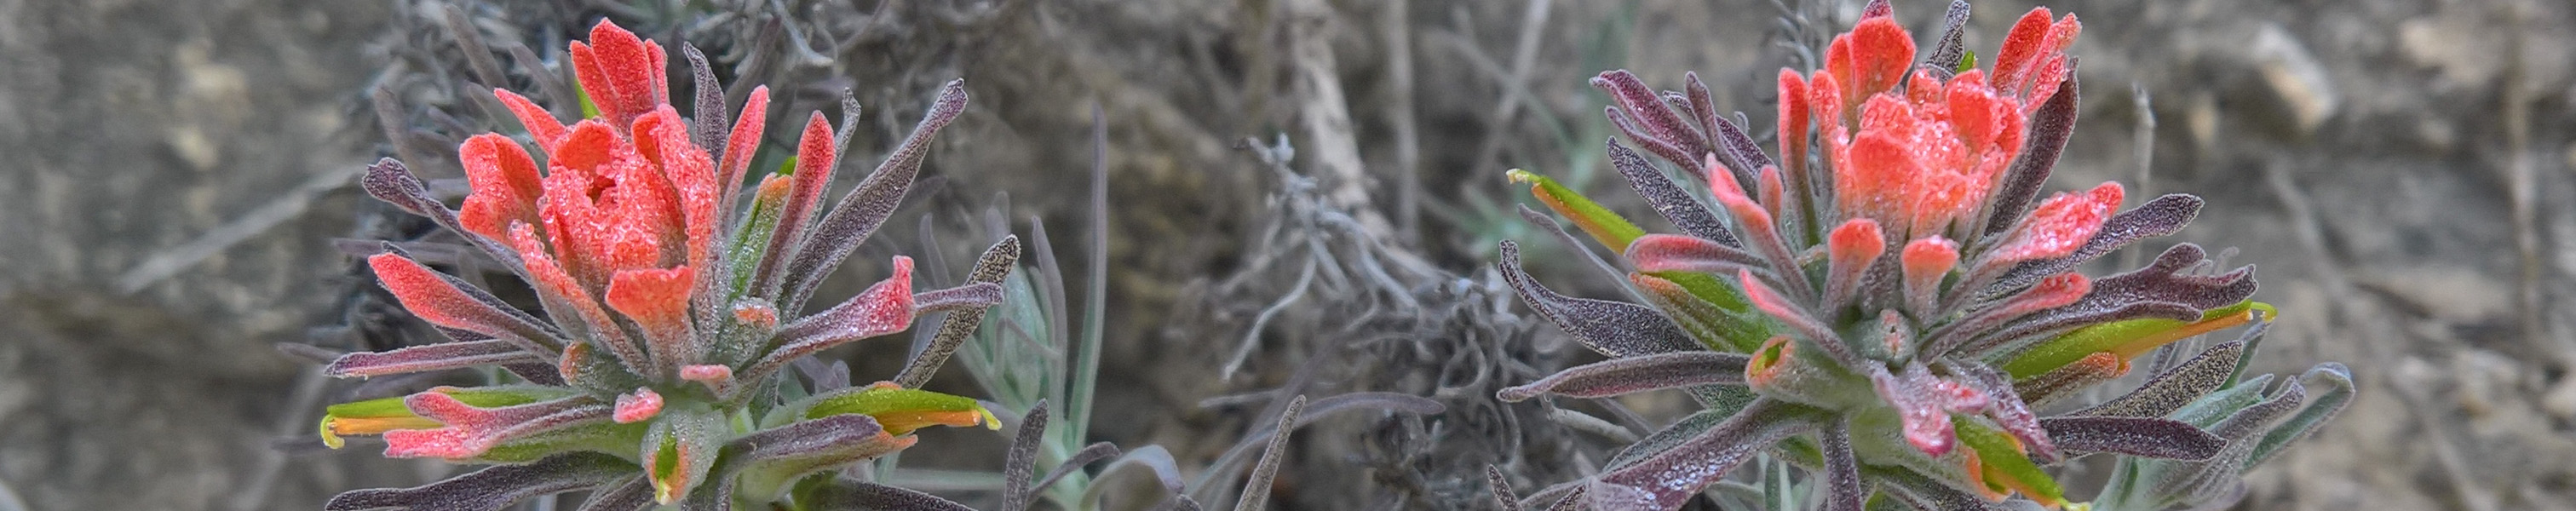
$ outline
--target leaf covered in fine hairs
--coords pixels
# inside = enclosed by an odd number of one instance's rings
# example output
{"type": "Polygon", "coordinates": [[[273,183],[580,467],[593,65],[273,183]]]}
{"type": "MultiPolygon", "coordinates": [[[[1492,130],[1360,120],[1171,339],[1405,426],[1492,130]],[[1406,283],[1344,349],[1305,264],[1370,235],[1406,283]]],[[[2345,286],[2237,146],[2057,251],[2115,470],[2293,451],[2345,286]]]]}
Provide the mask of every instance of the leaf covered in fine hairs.
{"type": "Polygon", "coordinates": [[[728,116],[725,110],[723,90],[703,53],[692,44],[682,43],[683,55],[690,64],[694,88],[693,117],[690,123],[691,139],[698,147],[708,150],[715,161],[722,161],[722,149],[729,135],[728,116]]]}
{"type": "Polygon", "coordinates": [[[1522,511],[1523,509],[1519,501],[1519,496],[1509,485],[1507,478],[1497,466],[1487,465],[1485,473],[1490,490],[1502,511],[1522,511]]]}
{"type": "Polygon", "coordinates": [[[447,230],[458,233],[470,243],[502,263],[501,266],[515,270],[520,267],[518,253],[488,238],[472,234],[461,222],[456,211],[448,208],[428,191],[427,186],[402,163],[391,158],[384,158],[369,167],[360,182],[362,189],[371,196],[416,215],[426,217],[447,230]]]}
{"type": "Polygon", "coordinates": [[[956,312],[968,310],[979,310],[999,304],[1002,298],[1003,290],[997,283],[975,282],[959,286],[914,294],[913,303],[915,316],[931,312],[956,312]]]}
{"type": "MultiPolygon", "coordinates": [[[[2007,167],[1991,197],[1989,209],[1992,213],[1986,224],[1986,234],[1991,235],[2004,233],[2020,222],[2044,185],[2071,137],[2079,110],[2076,73],[2068,72],[2064,82],[2032,115],[2019,157],[2007,167]]],[[[2107,226],[2097,233],[2111,231],[2107,226]]]]}
{"type": "Polygon", "coordinates": [[[2177,233],[2194,219],[2205,202],[2198,197],[2186,194],[2167,194],[2135,208],[2117,213],[2105,220],[2096,233],[2067,257],[2021,262],[1985,291],[1992,294],[2024,286],[2046,276],[2075,269],[2082,264],[2141,239],[2177,233]]]}
{"type": "Polygon", "coordinates": [[[2158,459],[2205,460],[2227,445],[2226,440],[2185,423],[2168,419],[2144,417],[2053,417],[2040,419],[2039,423],[2060,448],[2082,452],[2109,452],[2158,459]]]}
{"type": "Polygon", "coordinates": [[[1853,450],[1848,425],[1841,420],[1827,420],[1818,433],[1825,465],[1826,489],[1828,493],[1825,507],[1826,511],[1861,511],[1870,492],[1870,487],[1861,481],[1859,462],[1853,450]]]}
{"type": "MultiPolygon", "coordinates": [[[[986,315],[988,307],[973,307],[954,311],[946,317],[928,345],[924,347],[892,381],[904,387],[917,388],[925,384],[954,354],[962,343],[971,337],[986,315]]],[[[1007,235],[987,249],[978,258],[966,282],[997,284],[1015,268],[1021,251],[1020,239],[1015,235],[1007,235]]]]}
{"type": "Polygon", "coordinates": [[[1770,266],[1760,258],[1719,241],[1701,237],[1666,234],[1649,234],[1638,238],[1626,248],[1625,255],[1641,272],[1655,272],[1731,273],[1743,269],[1760,269],[1767,272],[1770,266]]]}
{"type": "Polygon", "coordinates": [[[1517,244],[1505,240],[1500,246],[1501,260],[1496,266],[1505,280],[1521,298],[1543,317],[1597,352],[1614,357],[1623,357],[1697,349],[1697,343],[1669,319],[1653,309],[1635,304],[1564,296],[1539,284],[1521,268],[1517,244]]]}
{"type": "Polygon", "coordinates": [[[2189,273],[2206,261],[2204,251],[2196,245],[2185,243],[2171,247],[2146,267],[2098,280],[2088,295],[2068,308],[2100,309],[2144,301],[2179,303],[2203,310],[2214,309],[2238,303],[2252,296],[2258,286],[2252,277],[2253,269],[2250,265],[2216,275],[2198,275],[2189,273]]]}
{"type": "Polygon", "coordinates": [[[1702,410],[1691,414],[1662,429],[1648,435],[1618,452],[1604,465],[1605,469],[1617,469],[1632,465],[1656,453],[1669,450],[1689,439],[1694,438],[1717,426],[1729,418],[1730,414],[1712,410],[1702,410]]]}
{"type": "Polygon", "coordinates": [[[442,274],[396,253],[377,253],[365,260],[387,292],[394,292],[394,299],[402,299],[402,307],[431,325],[441,325],[508,341],[535,354],[553,354],[562,344],[562,338],[526,312],[522,312],[479,288],[447,274],[442,274]]]}
{"type": "Polygon", "coordinates": [[[336,377],[363,377],[531,362],[548,364],[554,360],[521,348],[517,343],[496,339],[410,346],[382,352],[359,352],[342,355],[325,367],[324,373],[336,377]]]}
{"type": "MultiPolygon", "coordinates": [[[[1771,157],[1761,152],[1760,146],[1747,135],[1741,126],[1721,115],[1710,100],[1693,101],[1691,107],[1692,113],[1708,138],[1709,152],[1719,156],[1721,162],[1733,169],[1742,169],[1747,172],[1777,165],[1771,157]]],[[[1707,89],[1695,72],[1685,72],[1686,87],[1692,91],[1694,98],[1705,98],[1707,89]]]]}
{"type": "MultiPolygon", "coordinates": [[[[915,440],[910,437],[895,437],[884,430],[874,418],[859,414],[840,414],[821,418],[801,421],[745,435],[724,445],[722,453],[728,467],[722,479],[733,479],[737,472],[746,480],[760,483],[750,488],[766,491],[783,490],[786,484],[806,475],[830,468],[877,457],[910,445],[915,440]]],[[[765,499],[772,495],[756,495],[765,499]]]]}
{"type": "Polygon", "coordinates": [[[1060,465],[1038,480],[1025,491],[1026,495],[1020,502],[1034,503],[1037,496],[1062,479],[1079,472],[1089,464],[1100,461],[1119,457],[1122,453],[1115,445],[1108,442],[1096,442],[1086,446],[1069,457],[1060,465]]]}
{"type": "Polygon", "coordinates": [[[1688,499],[1779,439],[1817,427],[1817,417],[1802,407],[1764,398],[1748,406],[1745,410],[1709,429],[1624,467],[1606,471],[1596,477],[1585,497],[1594,509],[1610,511],[1675,509],[1688,499]]]}
{"type": "Polygon", "coordinates": [[[1707,138],[1684,120],[1660,95],[1631,72],[1624,70],[1605,71],[1593,78],[1590,84],[1609,94],[1616,105],[1610,112],[1614,125],[1658,155],[1686,168],[1700,160],[1699,156],[1711,153],[1707,138]]]}
{"type": "Polygon", "coordinates": [[[585,499],[578,511],[641,511],[650,509],[654,506],[652,485],[646,477],[638,475],[620,482],[595,488],[591,495],[585,499]]]}
{"type": "Polygon", "coordinates": [[[1048,420],[1048,403],[1041,398],[1022,418],[1016,434],[1007,451],[1003,470],[1004,484],[1002,511],[1018,511],[1026,509],[1034,497],[1032,483],[1038,451],[1041,445],[1048,420]]]}
{"type": "Polygon", "coordinates": [[[323,508],[328,511],[396,510],[401,511],[495,511],[525,498],[593,487],[637,474],[637,466],[614,456],[596,453],[573,453],[550,457],[525,465],[499,465],[417,487],[401,489],[371,489],[346,492],[332,498],[323,508]]]}
{"type": "Polygon", "coordinates": [[[936,496],[913,490],[873,483],[844,480],[837,480],[815,493],[811,508],[858,511],[975,511],[970,507],[936,496]]]}
{"type": "Polygon", "coordinates": [[[405,408],[443,425],[434,429],[397,429],[383,432],[387,445],[384,455],[388,457],[428,457],[462,460],[481,456],[504,442],[609,419],[610,408],[585,395],[514,405],[485,408],[470,405],[445,392],[429,391],[404,397],[405,408]]]}
{"type": "Polygon", "coordinates": [[[1952,0],[1944,16],[1943,30],[1932,52],[1928,54],[1923,64],[1927,68],[1947,73],[1958,69],[1965,56],[1964,35],[1971,9],[1967,0],[1952,0]]]}
{"type": "Polygon", "coordinates": [[[963,79],[946,84],[922,120],[894,152],[854,190],[845,195],[816,225],[805,247],[786,268],[787,282],[781,295],[782,310],[797,310],[826,274],[825,270],[834,267],[890,217],[909,189],[936,133],[964,112],[968,99],[963,79]]]}
{"type": "Polygon", "coordinates": [[[1642,156],[1613,139],[1605,141],[1606,153],[1611,164],[1640,196],[1660,215],[1686,234],[1732,247],[1741,245],[1714,213],[1642,156]]]}
{"type": "Polygon", "coordinates": [[[2226,384],[2246,347],[2246,341],[2235,341],[2214,346],[2163,373],[2155,375],[2137,389],[2096,406],[2068,414],[2072,416],[2141,417],[2161,417],[2226,384]]]}
{"type": "Polygon", "coordinates": [[[1292,398],[1280,416],[1273,430],[1277,432],[1269,440],[1260,459],[1256,464],[1236,505],[1235,511],[1257,511],[1265,509],[1272,484],[1284,459],[1289,433],[1296,425],[1300,414],[1304,412],[1307,402],[1305,395],[1299,395],[1292,398]]]}
{"type": "Polygon", "coordinates": [[[1750,357],[1743,354],[1702,351],[1677,352],[1618,358],[1568,369],[1531,383],[1500,390],[1497,397],[1505,401],[1521,401],[1543,394],[1552,394],[1581,398],[1609,397],[1653,390],[1715,384],[1742,384],[1744,369],[1750,357]]]}
{"type": "Polygon", "coordinates": [[[2014,385],[2016,391],[2032,408],[2045,408],[2069,398],[2077,396],[2081,391],[2125,374],[2130,366],[2127,361],[2107,352],[2097,352],[2043,374],[2017,380],[2014,385]]]}
{"type": "Polygon", "coordinates": [[[1589,486],[1573,486],[1564,496],[1548,507],[1547,511],[1578,511],[1586,501],[1585,496],[1589,486]]]}
{"type": "Polygon", "coordinates": [[[915,314],[912,289],[912,262],[909,257],[895,256],[892,275],[833,308],[780,327],[776,335],[775,348],[740,372],[742,379],[753,380],[766,377],[791,361],[848,342],[902,331],[909,328],[915,314]]]}

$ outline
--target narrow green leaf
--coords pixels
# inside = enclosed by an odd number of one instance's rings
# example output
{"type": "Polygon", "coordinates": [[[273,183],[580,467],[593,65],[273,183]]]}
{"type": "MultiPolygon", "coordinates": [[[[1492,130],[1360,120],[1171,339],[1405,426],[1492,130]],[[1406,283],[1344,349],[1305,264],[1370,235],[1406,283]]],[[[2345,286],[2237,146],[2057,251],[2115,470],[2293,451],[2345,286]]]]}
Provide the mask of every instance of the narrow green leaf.
{"type": "Polygon", "coordinates": [[[1518,169],[1507,171],[1506,175],[1512,182],[1532,184],[1531,194],[1558,214],[1566,217],[1588,234],[1615,253],[1624,251],[1631,241],[1645,234],[1643,230],[1619,215],[1606,209],[1581,194],[1546,177],[1518,169]]]}
{"type": "Polygon", "coordinates": [[[585,118],[601,118],[601,112],[591,97],[586,93],[587,89],[580,84],[578,76],[574,76],[573,81],[573,91],[578,99],[580,108],[585,118]]]}
{"type": "MultiPolygon", "coordinates": [[[[1749,304],[1739,290],[1712,275],[1687,272],[1654,272],[1649,274],[1674,281],[1695,296],[1728,311],[1741,312],[1750,310],[1749,304]]],[[[1756,341],[1767,338],[1767,334],[1755,337],[1756,341]]]]}
{"type": "Polygon", "coordinates": [[[2250,318],[2249,311],[2259,311],[2265,320],[2277,312],[2272,305],[2249,300],[2225,307],[2205,311],[2200,321],[2188,322],[2162,318],[2133,319],[2083,327],[2037,344],[2001,365],[2003,369],[2017,379],[2040,375],[2072,363],[2096,352],[2113,352],[2127,360],[2166,343],[2246,322],[2250,318]]]}
{"type": "Polygon", "coordinates": [[[899,435],[930,425],[968,426],[981,424],[997,430],[1001,427],[999,419],[972,398],[881,384],[820,395],[801,415],[806,420],[844,414],[859,414],[874,417],[887,432],[899,435]]]}
{"type": "Polygon", "coordinates": [[[763,179],[757,189],[751,211],[735,231],[734,244],[728,251],[732,268],[731,299],[739,299],[747,292],[780,221],[788,197],[789,181],[786,177],[791,174],[797,159],[789,156],[777,172],[763,179]]]}
{"type": "MultiPolygon", "coordinates": [[[[316,429],[327,447],[336,449],[345,446],[340,434],[376,434],[395,429],[423,429],[439,427],[438,422],[421,417],[409,410],[404,401],[406,395],[330,405],[316,429]]],[[[490,408],[518,405],[568,396],[573,392],[564,388],[527,385],[466,388],[444,387],[432,390],[448,395],[467,405],[479,408],[490,408]]]]}
{"type": "Polygon", "coordinates": [[[2056,481],[2028,458],[2012,437],[1998,429],[1989,427],[1982,422],[1955,415],[1952,420],[1957,437],[1962,444],[1975,451],[1990,486],[1998,484],[2022,493],[2033,500],[2055,507],[2064,503],[2062,490],[2056,481]]]}

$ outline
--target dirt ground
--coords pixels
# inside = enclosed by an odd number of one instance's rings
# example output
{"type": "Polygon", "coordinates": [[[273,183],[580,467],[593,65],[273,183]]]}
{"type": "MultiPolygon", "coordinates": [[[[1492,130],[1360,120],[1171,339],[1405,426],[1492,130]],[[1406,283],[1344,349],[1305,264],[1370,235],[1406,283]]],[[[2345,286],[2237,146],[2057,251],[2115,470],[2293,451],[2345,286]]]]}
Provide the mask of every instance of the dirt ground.
{"type": "MultiPolygon", "coordinates": [[[[980,210],[997,191],[1062,234],[1082,226],[1095,106],[1105,115],[1111,213],[1108,347],[1095,437],[1124,445],[1165,444],[1193,468],[1234,444],[1265,400],[1229,397],[1293,384],[1313,393],[1427,390],[1439,356],[1352,356],[1331,300],[1296,301],[1268,323],[1241,376],[1219,370],[1299,271],[1266,253],[1287,203],[1315,202],[1342,212],[1406,271],[1389,293],[1481,304],[1474,283],[1498,239],[1552,245],[1510,212],[1509,167],[1556,175],[1602,198],[1627,196],[1599,158],[1604,100],[1584,80],[1622,66],[1667,89],[1693,70],[1760,127],[1772,117],[1770,77],[1796,57],[1776,41],[1781,11],[1771,1],[1180,0],[786,1],[821,51],[773,74],[798,118],[848,86],[869,108],[856,145],[870,163],[911,126],[939,82],[965,76],[975,103],[942,137],[925,173],[941,182],[902,215],[980,210]],[[1265,167],[1248,147],[1284,136],[1296,147],[1295,182],[1265,167]]],[[[2258,263],[2262,299],[2283,310],[2259,369],[2283,373],[2334,360],[2354,368],[2362,396],[2322,433],[2250,475],[2245,509],[2576,510],[2576,503],[2576,196],[2576,5],[2539,0],[2086,1],[2045,2],[2081,17],[2082,123],[2052,185],[2061,189],[2120,179],[2134,196],[2191,191],[2211,201],[2194,227],[2163,241],[2234,248],[2230,263],[2258,263]]],[[[411,36],[442,2],[0,0],[0,189],[0,506],[14,493],[32,509],[314,509],[340,489],[419,484],[449,467],[296,447],[337,385],[274,346],[330,334],[359,286],[330,240],[366,231],[384,213],[347,185],[363,163],[438,140],[389,142],[368,93],[391,82],[406,122],[448,98],[398,78],[433,71],[387,64],[452,42],[411,36]]],[[[1482,463],[1510,460],[1541,484],[1560,481],[1612,443],[1510,418],[1527,412],[1446,396],[1453,422],[1342,420],[1303,433],[1279,491],[1281,509],[1476,508],[1482,463]],[[1407,444],[1389,432],[1429,424],[1516,436],[1511,442],[1407,444]]],[[[1441,323],[1475,314],[1397,310],[1414,337],[1484,332],[1471,351],[1562,366],[1553,331],[1505,314],[1484,330],[1441,323]]],[[[603,12],[647,18],[710,2],[505,2],[477,16],[546,12],[577,28],[603,12]]],[[[1978,1],[1969,48],[1990,50],[2027,0],[1978,1]]],[[[964,447],[909,457],[930,465],[990,469],[999,447],[964,447]]],[[[893,370],[891,343],[847,351],[863,379],[893,370]]],[[[1899,14],[1920,36],[1937,25],[1937,2],[1898,1],[1899,14]]],[[[1576,264],[1538,263],[1542,280],[1578,282],[1576,264]]],[[[875,270],[857,264],[832,281],[847,294],[875,270]]],[[[1838,28],[1858,11],[1853,0],[1824,9],[1838,28]]],[[[945,432],[924,442],[986,445],[973,434],[945,432]]],[[[1414,339],[1406,354],[1466,347],[1414,339]]],[[[916,240],[908,221],[880,237],[916,240]]]]}

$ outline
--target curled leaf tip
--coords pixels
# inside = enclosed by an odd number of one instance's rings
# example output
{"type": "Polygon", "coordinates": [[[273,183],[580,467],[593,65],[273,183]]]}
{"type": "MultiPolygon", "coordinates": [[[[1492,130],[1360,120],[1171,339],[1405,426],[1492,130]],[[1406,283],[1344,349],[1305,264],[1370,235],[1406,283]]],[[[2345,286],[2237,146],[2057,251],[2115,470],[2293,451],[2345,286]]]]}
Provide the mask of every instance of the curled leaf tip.
{"type": "Polygon", "coordinates": [[[663,405],[663,399],[659,394],[648,388],[639,388],[634,391],[617,397],[612,417],[615,422],[622,424],[639,422],[650,419],[659,413],[663,405]]]}

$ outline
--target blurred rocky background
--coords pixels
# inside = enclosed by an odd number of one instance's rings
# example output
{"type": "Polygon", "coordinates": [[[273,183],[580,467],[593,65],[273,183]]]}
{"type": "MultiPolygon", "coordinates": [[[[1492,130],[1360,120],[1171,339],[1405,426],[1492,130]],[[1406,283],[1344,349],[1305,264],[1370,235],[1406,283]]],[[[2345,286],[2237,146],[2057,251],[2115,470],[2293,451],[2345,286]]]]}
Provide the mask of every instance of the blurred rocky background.
{"type": "MultiPolygon", "coordinates": [[[[1004,192],[1066,239],[1082,225],[1095,105],[1105,116],[1110,203],[1109,343],[1095,436],[1129,446],[1162,443],[1193,467],[1233,444],[1262,403],[1240,395],[1291,384],[1305,392],[1430,391],[1448,362],[1514,368],[1487,356],[1565,364],[1551,328],[1440,326],[1474,314],[1394,309],[1407,356],[1353,357],[1329,294],[1281,301],[1300,270],[1256,251],[1286,201],[1309,201],[1348,214],[1360,245],[1401,265],[1395,288],[1465,304],[1493,297],[1477,275],[1498,239],[1552,246],[1508,209],[1520,197],[1500,174],[1516,166],[1555,176],[1605,199],[1628,196],[1598,157],[1604,100],[1584,82],[1599,70],[1623,66],[1668,89],[1698,70],[1725,105],[1768,127],[1775,70],[1798,61],[1780,5],[1766,0],[1422,0],[554,1],[0,0],[0,285],[0,506],[17,497],[31,509],[313,509],[339,489],[422,483],[448,466],[305,448],[320,403],[348,390],[275,347],[339,335],[369,316],[351,305],[368,287],[330,240],[385,231],[386,213],[348,186],[362,163],[407,152],[426,176],[457,176],[438,143],[494,124],[470,104],[464,53],[444,29],[451,5],[480,37],[558,54],[565,35],[605,13],[654,37],[690,37],[728,66],[762,55],[770,67],[736,68],[786,93],[773,118],[826,108],[847,87],[870,108],[859,129],[859,173],[916,120],[936,84],[962,75],[975,98],[969,113],[945,132],[926,172],[941,184],[910,201],[917,213],[951,214],[1004,192]],[[1297,148],[1290,174],[1272,172],[1250,148],[1284,136],[1297,148]],[[1260,341],[1241,375],[1220,370],[1247,337],[1260,341]]],[[[2324,432],[2253,474],[2243,509],[2576,510],[2576,200],[2576,5],[2542,0],[2068,1],[2048,5],[2081,16],[2082,122],[2057,187],[2121,179],[2135,196],[2188,190],[2211,199],[2195,227],[2164,241],[2235,248],[2231,261],[2260,263],[2261,298],[2283,309],[2260,370],[2291,371],[2331,359],[2355,369],[2364,394],[2324,432]]],[[[1446,426],[1513,438],[1498,452],[1407,441],[1404,424],[1358,421],[1299,434],[1299,455],[1279,481],[1281,509],[1477,507],[1482,462],[1571,475],[1581,453],[1615,444],[1569,428],[1454,406],[1501,422],[1446,426]]],[[[1989,52],[2027,0],[1978,1],[1968,47],[1989,52]]],[[[909,455],[905,463],[991,468],[998,446],[909,455]]],[[[894,341],[847,351],[864,379],[891,371],[894,341]]],[[[1896,6],[1917,35],[1932,31],[1942,5],[1916,0],[1896,6]]],[[[1859,0],[1807,9],[1827,31],[1849,24],[1859,0]]],[[[1000,443],[979,431],[950,433],[922,445],[1000,443]]],[[[862,263],[837,278],[849,292],[874,271],[862,263]]],[[[1553,282],[1579,282],[1579,264],[1558,264],[1553,282]]],[[[907,221],[881,237],[916,239],[907,221]]]]}

